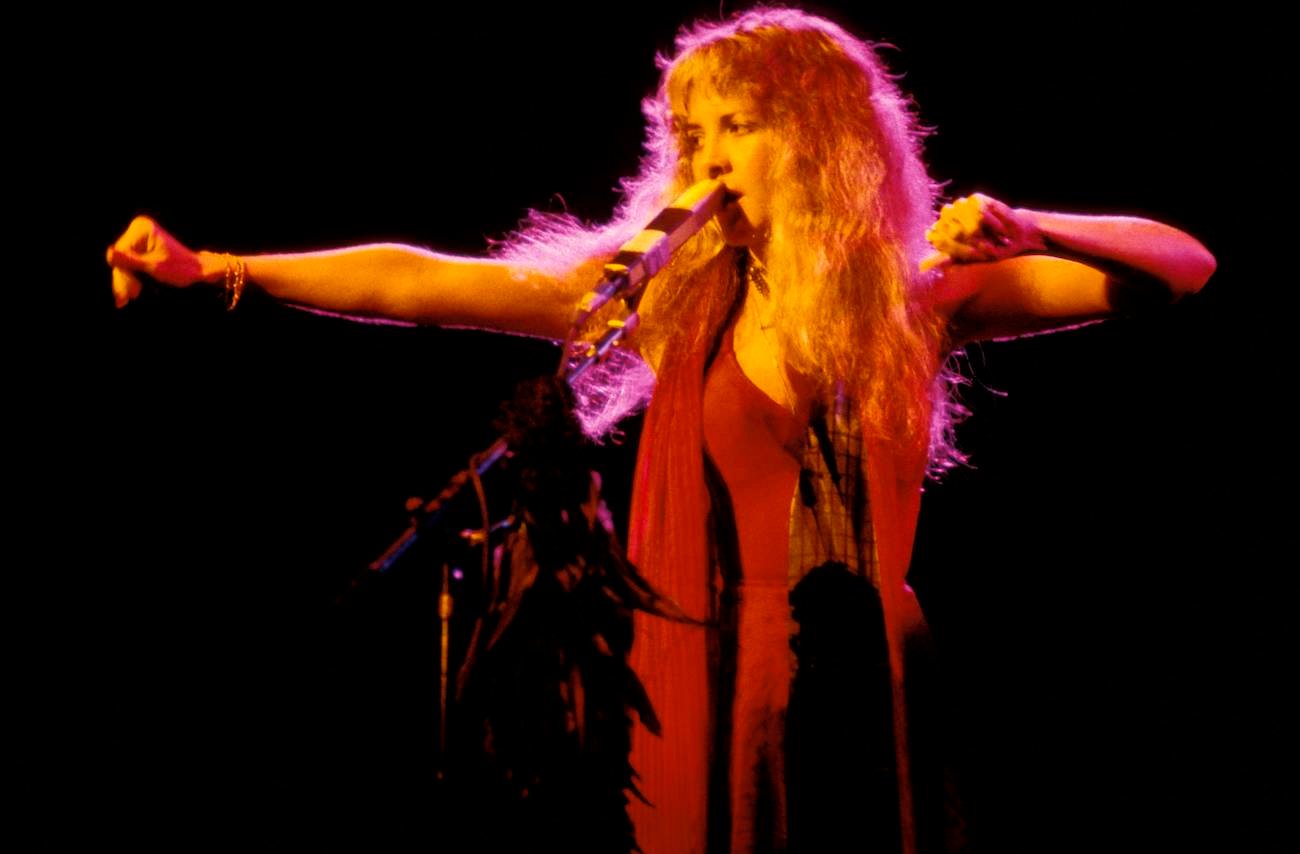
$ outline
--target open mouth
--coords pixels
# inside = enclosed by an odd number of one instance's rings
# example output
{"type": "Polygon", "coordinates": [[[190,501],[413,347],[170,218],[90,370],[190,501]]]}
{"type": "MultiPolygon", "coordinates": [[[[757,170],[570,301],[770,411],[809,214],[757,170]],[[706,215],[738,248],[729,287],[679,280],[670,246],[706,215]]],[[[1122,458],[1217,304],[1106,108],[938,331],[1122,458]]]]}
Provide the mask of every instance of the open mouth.
{"type": "Polygon", "coordinates": [[[724,190],[724,194],[722,200],[722,206],[724,209],[729,208],[736,204],[743,194],[734,192],[730,190],[724,190]]]}

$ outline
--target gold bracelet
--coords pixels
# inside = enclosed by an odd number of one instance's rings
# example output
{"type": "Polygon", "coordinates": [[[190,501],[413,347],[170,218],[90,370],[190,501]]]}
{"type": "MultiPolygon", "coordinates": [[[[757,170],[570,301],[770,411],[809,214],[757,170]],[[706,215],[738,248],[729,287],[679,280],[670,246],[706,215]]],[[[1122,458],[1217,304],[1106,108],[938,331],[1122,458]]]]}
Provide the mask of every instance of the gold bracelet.
{"type": "Polygon", "coordinates": [[[222,256],[225,260],[224,291],[224,298],[227,311],[233,311],[241,299],[246,283],[246,264],[241,258],[227,253],[222,256]]]}

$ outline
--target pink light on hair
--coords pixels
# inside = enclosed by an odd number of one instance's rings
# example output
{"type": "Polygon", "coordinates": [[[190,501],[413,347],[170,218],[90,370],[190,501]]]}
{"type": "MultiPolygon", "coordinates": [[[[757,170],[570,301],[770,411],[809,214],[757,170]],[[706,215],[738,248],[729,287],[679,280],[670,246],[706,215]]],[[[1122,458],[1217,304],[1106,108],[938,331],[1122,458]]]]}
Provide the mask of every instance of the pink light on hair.
{"type": "MultiPolygon", "coordinates": [[[[951,441],[951,426],[962,411],[953,394],[960,377],[943,366],[948,347],[942,322],[922,297],[931,280],[917,271],[928,250],[923,233],[935,215],[937,189],[921,161],[922,128],[875,49],[828,20],[795,9],[759,7],[720,22],[699,22],[680,31],[674,55],[656,57],[662,74],[658,90],[642,102],[647,130],[639,172],[621,182],[622,200],[609,224],[591,227],[570,216],[532,213],[499,253],[562,277],[595,272],[615,248],[693,180],[680,129],[691,93],[700,88],[750,98],[774,132],[780,152],[772,166],[772,226],[765,262],[780,298],[775,329],[791,367],[827,390],[842,379],[850,387],[868,436],[914,446],[925,436],[932,472],[963,460],[951,441]]],[[[736,255],[713,223],[687,242],[650,286],[642,305],[643,323],[637,342],[645,362],[655,366],[667,351],[695,346],[718,332],[735,293],[736,255]]],[[[577,391],[584,428],[597,437],[646,402],[653,387],[653,376],[638,360],[626,353],[583,381],[577,391]]]]}

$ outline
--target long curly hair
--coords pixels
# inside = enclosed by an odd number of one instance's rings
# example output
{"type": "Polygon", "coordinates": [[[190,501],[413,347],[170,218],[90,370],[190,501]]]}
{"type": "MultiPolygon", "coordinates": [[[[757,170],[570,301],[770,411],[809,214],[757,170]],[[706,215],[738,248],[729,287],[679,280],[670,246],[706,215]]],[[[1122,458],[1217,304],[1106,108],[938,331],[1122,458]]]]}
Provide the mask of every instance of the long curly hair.
{"type": "MultiPolygon", "coordinates": [[[[603,258],[694,180],[683,123],[693,91],[749,98],[772,131],[778,152],[771,166],[771,227],[765,262],[777,304],[775,328],[789,366],[826,391],[842,383],[852,395],[867,436],[914,447],[924,436],[932,472],[963,460],[952,441],[951,428],[961,410],[953,394],[960,377],[943,366],[948,347],[943,322],[922,297],[930,282],[917,269],[928,250],[923,233],[933,219],[938,191],[920,159],[924,130],[873,46],[827,20],[793,8],[758,7],[719,22],[697,22],[678,33],[675,55],[656,57],[663,76],[657,91],[643,101],[647,136],[638,174],[622,182],[623,200],[610,224],[592,228],[566,216],[534,214],[504,248],[505,254],[564,275],[573,273],[575,259],[603,258]]],[[[727,246],[715,222],[690,239],[652,283],[642,304],[641,352],[656,366],[664,356],[705,346],[725,320],[736,294],[737,250],[727,246]]],[[[647,399],[651,384],[648,372],[623,360],[585,381],[577,392],[587,431],[601,434],[647,399]]]]}

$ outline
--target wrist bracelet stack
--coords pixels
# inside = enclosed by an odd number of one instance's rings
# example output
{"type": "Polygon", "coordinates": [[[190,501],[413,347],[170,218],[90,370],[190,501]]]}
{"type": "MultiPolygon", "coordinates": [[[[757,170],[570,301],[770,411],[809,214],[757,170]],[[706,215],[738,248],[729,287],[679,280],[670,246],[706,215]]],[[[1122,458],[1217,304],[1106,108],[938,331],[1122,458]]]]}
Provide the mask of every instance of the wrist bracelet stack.
{"type": "Polygon", "coordinates": [[[246,263],[238,257],[230,254],[224,254],[225,266],[225,273],[223,283],[224,300],[227,311],[234,311],[242,296],[246,282],[246,263]]]}

